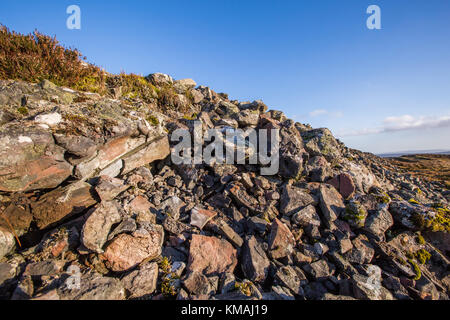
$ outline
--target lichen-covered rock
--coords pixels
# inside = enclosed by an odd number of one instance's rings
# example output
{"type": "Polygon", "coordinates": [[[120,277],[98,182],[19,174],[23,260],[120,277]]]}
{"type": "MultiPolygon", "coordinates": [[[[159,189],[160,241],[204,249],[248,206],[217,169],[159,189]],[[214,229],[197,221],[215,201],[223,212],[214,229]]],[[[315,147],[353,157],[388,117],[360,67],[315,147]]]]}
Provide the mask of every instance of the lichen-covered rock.
{"type": "Polygon", "coordinates": [[[381,208],[374,213],[373,213],[368,216],[365,222],[364,229],[373,235],[379,240],[383,240],[386,231],[393,226],[394,222],[392,216],[386,208],[381,208]]]}
{"type": "Polygon", "coordinates": [[[316,199],[308,193],[306,189],[302,189],[297,187],[287,185],[283,189],[280,201],[280,212],[284,215],[290,216],[294,214],[304,208],[312,204],[317,205],[317,199],[316,199]]]}
{"type": "Polygon", "coordinates": [[[350,226],[355,229],[364,227],[367,215],[368,215],[367,211],[364,207],[360,202],[356,200],[351,200],[346,206],[345,211],[342,218],[349,223],[350,226]]]}
{"type": "Polygon", "coordinates": [[[10,125],[12,126],[3,127],[0,133],[0,191],[11,192],[24,192],[42,189],[48,189],[55,188],[72,174],[72,167],[64,158],[64,149],[54,144],[52,134],[44,129],[37,127],[22,127],[10,125]]]}
{"type": "Polygon", "coordinates": [[[333,136],[330,130],[325,128],[321,128],[323,129],[318,129],[302,132],[301,135],[305,144],[305,148],[308,153],[312,156],[324,156],[328,161],[332,161],[334,159],[339,159],[341,156],[341,147],[340,145],[333,136]]]}
{"type": "MultiPolygon", "coordinates": [[[[98,274],[91,272],[81,275],[80,284],[79,288],[68,287],[69,281],[65,281],[58,287],[57,291],[61,300],[121,300],[125,299],[125,290],[120,280],[110,277],[104,277],[98,274]]],[[[68,278],[61,278],[61,280],[66,279],[68,278]]]]}

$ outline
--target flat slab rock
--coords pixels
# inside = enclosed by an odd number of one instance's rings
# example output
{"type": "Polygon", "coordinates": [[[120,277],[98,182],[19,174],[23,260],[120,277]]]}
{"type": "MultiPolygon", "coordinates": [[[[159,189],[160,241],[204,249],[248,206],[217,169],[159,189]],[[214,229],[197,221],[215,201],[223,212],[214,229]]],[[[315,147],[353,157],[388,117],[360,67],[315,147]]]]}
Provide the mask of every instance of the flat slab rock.
{"type": "Polygon", "coordinates": [[[200,272],[208,276],[224,273],[233,273],[234,270],[237,264],[237,252],[234,248],[228,241],[214,237],[210,237],[198,235],[193,235],[190,246],[188,265],[188,272],[193,272],[195,271],[200,272]]]}
{"type": "Polygon", "coordinates": [[[77,182],[66,187],[57,189],[46,194],[40,198],[38,202],[32,204],[32,213],[39,229],[44,229],[74,215],[82,212],[86,209],[98,203],[92,194],[92,186],[83,182],[77,182]]]}

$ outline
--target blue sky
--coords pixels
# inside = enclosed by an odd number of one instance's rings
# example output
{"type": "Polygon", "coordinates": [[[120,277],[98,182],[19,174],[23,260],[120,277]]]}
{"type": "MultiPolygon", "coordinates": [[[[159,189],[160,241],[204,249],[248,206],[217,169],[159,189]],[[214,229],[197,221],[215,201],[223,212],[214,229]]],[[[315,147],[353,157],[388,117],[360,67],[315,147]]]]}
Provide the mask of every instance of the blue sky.
{"type": "Polygon", "coordinates": [[[322,0],[266,1],[241,0],[143,1],[74,1],[26,1],[0,1],[0,22],[17,32],[28,33],[36,29],[46,34],[55,35],[64,45],[77,48],[92,62],[115,74],[122,71],[146,75],[155,72],[168,73],[177,79],[190,78],[219,92],[228,92],[231,98],[245,101],[261,99],[272,108],[281,110],[297,121],[319,127],[327,127],[350,147],[377,153],[411,150],[450,149],[450,0],[322,0]],[[67,30],[66,25],[66,8],[73,4],[81,7],[82,30],[67,30]],[[366,8],[373,3],[381,8],[382,30],[368,30],[366,8]]]}

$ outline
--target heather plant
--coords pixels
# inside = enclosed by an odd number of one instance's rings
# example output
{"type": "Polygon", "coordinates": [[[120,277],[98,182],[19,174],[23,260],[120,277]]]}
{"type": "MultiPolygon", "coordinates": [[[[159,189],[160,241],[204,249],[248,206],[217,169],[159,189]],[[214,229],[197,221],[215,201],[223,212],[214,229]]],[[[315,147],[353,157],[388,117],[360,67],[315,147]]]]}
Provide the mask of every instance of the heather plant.
{"type": "Polygon", "coordinates": [[[105,72],[98,67],[85,62],[86,58],[82,56],[78,50],[63,47],[56,39],[42,34],[36,31],[31,34],[25,35],[11,31],[6,27],[0,24],[0,79],[6,79],[21,80],[31,82],[39,82],[45,79],[49,80],[59,86],[63,86],[82,91],[87,91],[101,93],[106,91],[105,81],[106,77],[105,72]]]}

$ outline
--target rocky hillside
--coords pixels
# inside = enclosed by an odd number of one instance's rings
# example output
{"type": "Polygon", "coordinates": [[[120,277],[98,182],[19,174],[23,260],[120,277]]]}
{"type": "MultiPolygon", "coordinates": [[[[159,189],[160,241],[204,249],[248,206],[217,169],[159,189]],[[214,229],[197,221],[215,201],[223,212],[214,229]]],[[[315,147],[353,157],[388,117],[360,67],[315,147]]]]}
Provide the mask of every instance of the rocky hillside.
{"type": "Polygon", "coordinates": [[[109,93],[103,95],[59,87],[48,81],[37,83],[7,80],[0,81],[0,298],[7,299],[284,299],[290,300],[351,299],[448,299],[450,287],[449,193],[444,182],[424,180],[402,173],[388,160],[347,148],[326,129],[315,129],[288,119],[282,112],[270,110],[262,101],[238,102],[190,80],[174,80],[168,75],[154,74],[146,78],[148,92],[130,93],[121,81],[110,83],[109,93]],[[203,130],[233,128],[280,129],[280,174],[273,176],[260,176],[260,165],[176,165],[171,162],[171,132],[182,127],[193,132],[195,120],[201,121],[203,130]]]}

